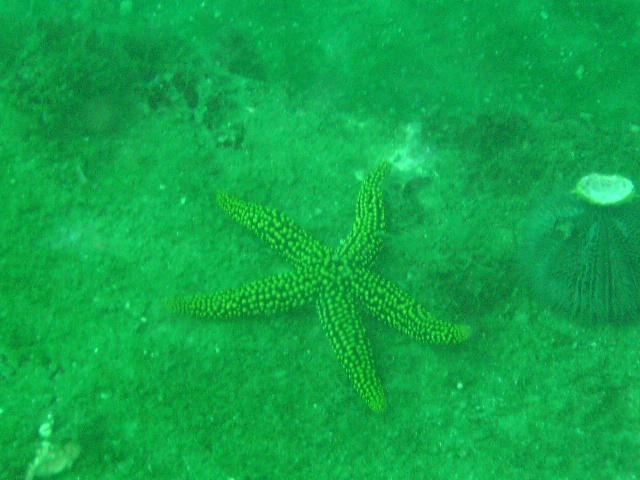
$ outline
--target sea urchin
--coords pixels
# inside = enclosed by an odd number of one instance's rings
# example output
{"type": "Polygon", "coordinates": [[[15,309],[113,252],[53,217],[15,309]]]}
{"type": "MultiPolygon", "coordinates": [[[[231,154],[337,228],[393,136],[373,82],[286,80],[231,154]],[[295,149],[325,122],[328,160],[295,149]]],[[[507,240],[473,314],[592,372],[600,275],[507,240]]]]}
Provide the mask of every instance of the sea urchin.
{"type": "Polygon", "coordinates": [[[520,257],[522,268],[535,295],[544,303],[552,308],[577,318],[599,321],[632,321],[640,317],[640,203],[637,199],[633,182],[627,178],[617,175],[590,174],[581,178],[570,195],[559,198],[536,209],[525,224],[523,245],[520,257]]]}

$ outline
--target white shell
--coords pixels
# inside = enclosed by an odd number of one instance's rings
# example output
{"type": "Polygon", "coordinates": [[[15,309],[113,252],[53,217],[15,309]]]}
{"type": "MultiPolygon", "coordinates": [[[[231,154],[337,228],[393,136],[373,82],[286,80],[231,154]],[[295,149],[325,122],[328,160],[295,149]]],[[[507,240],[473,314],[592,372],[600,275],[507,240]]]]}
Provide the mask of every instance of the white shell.
{"type": "Polygon", "coordinates": [[[578,182],[574,191],[580,198],[592,204],[604,206],[620,204],[633,198],[635,188],[633,182],[627,178],[619,175],[606,175],[593,173],[582,177],[578,182]]]}

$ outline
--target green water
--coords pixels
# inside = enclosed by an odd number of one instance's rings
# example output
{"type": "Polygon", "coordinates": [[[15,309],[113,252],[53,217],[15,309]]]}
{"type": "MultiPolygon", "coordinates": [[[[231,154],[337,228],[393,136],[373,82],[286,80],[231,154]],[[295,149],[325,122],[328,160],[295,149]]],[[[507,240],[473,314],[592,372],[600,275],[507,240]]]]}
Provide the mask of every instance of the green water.
{"type": "Polygon", "coordinates": [[[640,471],[640,323],[614,324],[572,320],[535,301],[521,280],[516,260],[527,212],[554,193],[568,191],[580,176],[595,171],[639,178],[640,4],[632,1],[284,1],[3,0],[0,4],[0,440],[0,479],[19,479],[66,459],[55,479],[210,479],[214,480],[327,479],[637,479],[640,471]],[[278,315],[209,322],[176,316],[165,307],[172,295],[229,288],[290,269],[284,261],[215,206],[215,193],[223,190],[288,213],[302,227],[332,247],[350,231],[362,177],[385,159],[394,164],[384,186],[387,226],[384,247],[372,269],[397,283],[440,318],[472,325],[470,341],[455,347],[420,344],[374,318],[363,318],[389,403],[385,414],[372,413],[353,390],[322,329],[313,306],[278,315]],[[36,454],[49,444],[50,457],[36,454]]]}

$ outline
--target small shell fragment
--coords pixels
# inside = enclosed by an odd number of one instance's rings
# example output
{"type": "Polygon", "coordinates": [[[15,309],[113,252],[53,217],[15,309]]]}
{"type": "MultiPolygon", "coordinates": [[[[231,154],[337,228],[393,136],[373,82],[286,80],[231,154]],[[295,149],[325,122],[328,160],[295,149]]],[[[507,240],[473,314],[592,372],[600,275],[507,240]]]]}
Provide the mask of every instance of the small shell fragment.
{"type": "Polygon", "coordinates": [[[618,175],[607,175],[592,173],[581,178],[577,184],[574,193],[580,198],[594,205],[606,206],[611,205],[615,205],[629,201],[634,197],[635,188],[633,182],[628,178],[618,175]]]}
{"type": "Polygon", "coordinates": [[[44,441],[40,445],[36,453],[36,456],[33,461],[29,466],[24,480],[32,480],[36,478],[40,478],[49,477],[60,473],[70,468],[78,457],[80,453],[80,449],[79,445],[73,442],[69,442],[63,445],[59,445],[44,441]]]}

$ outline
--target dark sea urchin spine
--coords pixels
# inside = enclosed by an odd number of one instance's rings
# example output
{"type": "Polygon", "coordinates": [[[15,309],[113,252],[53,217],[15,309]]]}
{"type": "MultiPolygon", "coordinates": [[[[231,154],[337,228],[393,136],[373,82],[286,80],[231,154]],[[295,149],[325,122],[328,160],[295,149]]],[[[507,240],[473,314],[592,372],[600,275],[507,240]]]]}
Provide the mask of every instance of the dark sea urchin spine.
{"type": "Polygon", "coordinates": [[[633,183],[622,176],[592,174],[581,178],[572,194],[536,209],[526,223],[523,246],[520,258],[523,270],[535,295],[546,305],[574,317],[596,321],[628,322],[640,320],[640,199],[636,198],[633,183]]]}

